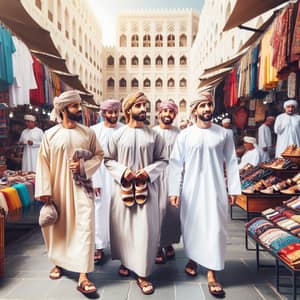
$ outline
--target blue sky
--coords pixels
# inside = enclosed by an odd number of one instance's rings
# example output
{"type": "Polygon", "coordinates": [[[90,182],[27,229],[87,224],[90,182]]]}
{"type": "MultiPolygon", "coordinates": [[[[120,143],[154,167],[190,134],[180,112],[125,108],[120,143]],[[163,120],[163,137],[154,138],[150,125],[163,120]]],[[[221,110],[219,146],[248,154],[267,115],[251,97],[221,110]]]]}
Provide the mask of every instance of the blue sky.
{"type": "Polygon", "coordinates": [[[144,9],[167,8],[192,8],[200,11],[205,0],[89,0],[91,6],[102,27],[103,35],[103,41],[104,45],[114,45],[115,41],[115,33],[116,15],[122,10],[144,9]]]}

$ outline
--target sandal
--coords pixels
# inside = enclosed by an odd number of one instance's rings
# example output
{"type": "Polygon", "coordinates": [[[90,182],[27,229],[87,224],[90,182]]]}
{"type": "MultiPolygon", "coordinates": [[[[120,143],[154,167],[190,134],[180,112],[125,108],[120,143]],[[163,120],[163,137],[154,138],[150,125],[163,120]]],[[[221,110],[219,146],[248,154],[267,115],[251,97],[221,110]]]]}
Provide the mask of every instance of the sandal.
{"type": "Polygon", "coordinates": [[[197,265],[194,261],[190,260],[189,260],[185,267],[185,271],[187,275],[195,277],[193,276],[196,276],[198,274],[197,271],[197,265]]]}
{"type": "Polygon", "coordinates": [[[128,277],[130,272],[129,273],[129,269],[128,269],[123,265],[121,264],[119,268],[118,274],[123,277],[128,277]]]}
{"type": "Polygon", "coordinates": [[[134,191],[133,184],[129,182],[124,180],[121,184],[121,198],[125,206],[130,207],[132,207],[135,203],[134,195],[134,191]]]}
{"type": "Polygon", "coordinates": [[[224,298],[225,296],[225,292],[222,287],[221,284],[215,281],[211,281],[213,282],[208,282],[208,289],[211,295],[218,298],[224,298]]]}
{"type": "Polygon", "coordinates": [[[147,197],[148,193],[147,188],[147,183],[145,181],[137,180],[136,179],[135,186],[135,199],[137,204],[142,205],[147,201],[147,197]]]}
{"type": "Polygon", "coordinates": [[[94,256],[94,263],[96,264],[100,263],[103,259],[104,257],[104,253],[103,249],[96,249],[94,256]]]}
{"type": "Polygon", "coordinates": [[[165,256],[163,250],[161,249],[159,249],[156,256],[155,261],[156,264],[165,264],[166,262],[165,256]]]}
{"type": "Polygon", "coordinates": [[[56,266],[55,267],[51,269],[49,276],[50,279],[55,280],[61,278],[62,274],[62,269],[60,267],[56,266]]]}
{"type": "Polygon", "coordinates": [[[175,251],[172,245],[170,245],[166,247],[165,248],[166,257],[169,259],[173,259],[175,256],[175,251]]]}
{"type": "Polygon", "coordinates": [[[87,279],[82,280],[79,284],[78,283],[77,290],[78,290],[82,293],[84,294],[88,294],[95,293],[97,290],[94,284],[94,283],[87,279]]]}
{"type": "Polygon", "coordinates": [[[138,277],[136,281],[137,283],[137,284],[141,290],[144,295],[148,295],[153,294],[155,289],[154,288],[153,284],[149,281],[144,278],[138,277]]]}

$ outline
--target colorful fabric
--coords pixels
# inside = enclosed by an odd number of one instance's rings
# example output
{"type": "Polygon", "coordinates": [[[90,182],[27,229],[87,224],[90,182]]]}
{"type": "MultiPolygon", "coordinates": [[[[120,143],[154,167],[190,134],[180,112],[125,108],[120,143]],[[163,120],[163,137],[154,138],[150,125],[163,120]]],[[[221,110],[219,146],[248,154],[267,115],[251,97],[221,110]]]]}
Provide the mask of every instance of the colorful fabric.
{"type": "Polygon", "coordinates": [[[44,84],[45,79],[44,70],[43,66],[38,59],[33,56],[33,66],[34,74],[37,86],[37,88],[35,89],[30,89],[30,100],[31,104],[36,105],[41,105],[45,104],[44,84]]]}
{"type": "Polygon", "coordinates": [[[31,202],[31,199],[30,194],[28,190],[26,185],[21,183],[17,184],[15,184],[11,187],[14,187],[17,191],[23,207],[29,206],[31,202]]]}
{"type": "Polygon", "coordinates": [[[285,232],[285,234],[284,234],[277,239],[276,239],[270,243],[270,246],[276,253],[280,251],[280,250],[293,243],[299,243],[300,241],[300,239],[299,238],[289,234],[285,232]]]}
{"type": "Polygon", "coordinates": [[[11,211],[22,207],[22,203],[16,189],[12,187],[8,187],[1,190],[2,193],[4,194],[9,211],[11,211]]]}
{"type": "Polygon", "coordinates": [[[6,214],[7,214],[9,210],[8,207],[5,196],[4,195],[0,190],[0,208],[3,208],[6,214]]]}

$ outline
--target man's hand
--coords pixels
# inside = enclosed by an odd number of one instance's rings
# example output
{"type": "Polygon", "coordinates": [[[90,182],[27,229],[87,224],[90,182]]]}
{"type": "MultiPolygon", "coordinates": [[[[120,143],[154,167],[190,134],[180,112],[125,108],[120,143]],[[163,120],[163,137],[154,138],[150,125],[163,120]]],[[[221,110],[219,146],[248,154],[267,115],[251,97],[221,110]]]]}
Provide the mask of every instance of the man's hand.
{"type": "Polygon", "coordinates": [[[80,161],[71,161],[70,164],[70,170],[71,170],[73,174],[79,173],[80,171],[80,161]]]}
{"type": "Polygon", "coordinates": [[[228,195],[228,201],[230,206],[231,204],[231,206],[235,204],[236,202],[236,200],[237,196],[235,195],[228,195]]]}
{"type": "Polygon", "coordinates": [[[96,188],[94,189],[95,195],[96,197],[100,197],[101,193],[101,188],[96,188]]]}
{"type": "Polygon", "coordinates": [[[50,196],[40,196],[39,198],[42,202],[47,203],[51,202],[50,201],[50,196]]]}
{"type": "Polygon", "coordinates": [[[29,140],[27,141],[28,145],[33,145],[33,141],[31,140],[29,140]]]}
{"type": "Polygon", "coordinates": [[[143,169],[139,169],[141,170],[137,170],[135,174],[137,180],[138,179],[144,181],[146,181],[149,177],[148,173],[143,169]]]}
{"type": "Polygon", "coordinates": [[[177,208],[179,208],[180,201],[180,197],[178,196],[170,196],[169,199],[171,205],[177,208]]]}
{"type": "Polygon", "coordinates": [[[135,174],[131,169],[127,168],[124,173],[123,177],[126,181],[130,182],[137,177],[136,176],[135,174]]]}

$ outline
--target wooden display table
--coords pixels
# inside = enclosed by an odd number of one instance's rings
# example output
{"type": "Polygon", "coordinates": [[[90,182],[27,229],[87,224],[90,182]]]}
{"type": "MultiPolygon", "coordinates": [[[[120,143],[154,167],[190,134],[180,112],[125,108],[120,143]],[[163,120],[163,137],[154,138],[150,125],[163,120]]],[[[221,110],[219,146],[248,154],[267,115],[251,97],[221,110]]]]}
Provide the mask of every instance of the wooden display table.
{"type": "Polygon", "coordinates": [[[0,210],[0,277],[2,277],[4,273],[4,268],[5,252],[4,245],[5,241],[4,232],[5,232],[4,228],[5,224],[4,225],[5,218],[3,214],[2,215],[0,210]]]}
{"type": "MultiPolygon", "coordinates": [[[[267,195],[259,193],[254,193],[256,194],[247,194],[238,195],[236,200],[235,205],[239,207],[247,213],[246,219],[247,221],[250,219],[250,215],[254,213],[259,213],[266,209],[271,208],[282,205],[282,202],[291,198],[294,195],[275,194],[267,195]]],[[[232,205],[230,211],[231,215],[231,219],[233,219],[232,212],[232,205]]]]}
{"type": "Polygon", "coordinates": [[[297,174],[300,172],[300,169],[290,169],[286,170],[282,169],[278,169],[268,168],[274,172],[274,176],[278,177],[283,180],[287,179],[292,178],[297,174]]]}

